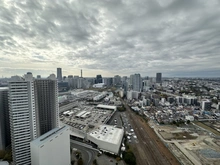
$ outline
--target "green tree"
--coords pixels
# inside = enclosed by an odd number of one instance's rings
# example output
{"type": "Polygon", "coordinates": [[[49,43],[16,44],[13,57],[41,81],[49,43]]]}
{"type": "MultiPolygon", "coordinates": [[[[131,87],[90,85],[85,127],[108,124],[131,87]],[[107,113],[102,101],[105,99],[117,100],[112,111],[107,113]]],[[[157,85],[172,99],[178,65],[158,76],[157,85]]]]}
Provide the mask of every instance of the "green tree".
{"type": "Polygon", "coordinates": [[[136,165],[136,158],[134,154],[132,153],[134,152],[129,151],[128,152],[124,152],[123,155],[124,161],[129,165],[136,165]]]}
{"type": "Polygon", "coordinates": [[[83,165],[84,164],[82,158],[79,158],[77,162],[77,165],[83,165]]]}

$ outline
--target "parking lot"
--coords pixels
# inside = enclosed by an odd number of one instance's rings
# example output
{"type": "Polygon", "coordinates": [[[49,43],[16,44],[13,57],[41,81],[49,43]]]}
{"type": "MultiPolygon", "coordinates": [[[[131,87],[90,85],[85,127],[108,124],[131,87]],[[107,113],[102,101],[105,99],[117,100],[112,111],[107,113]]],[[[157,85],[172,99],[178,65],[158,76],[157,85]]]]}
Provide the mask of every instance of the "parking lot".
{"type": "Polygon", "coordinates": [[[112,110],[97,109],[95,106],[82,106],[84,107],[72,108],[67,110],[61,113],[60,114],[60,119],[62,122],[63,123],[68,125],[75,129],[79,130],[85,133],[97,126],[98,126],[101,124],[106,124],[106,123],[109,119],[111,116],[113,112],[112,110]]]}

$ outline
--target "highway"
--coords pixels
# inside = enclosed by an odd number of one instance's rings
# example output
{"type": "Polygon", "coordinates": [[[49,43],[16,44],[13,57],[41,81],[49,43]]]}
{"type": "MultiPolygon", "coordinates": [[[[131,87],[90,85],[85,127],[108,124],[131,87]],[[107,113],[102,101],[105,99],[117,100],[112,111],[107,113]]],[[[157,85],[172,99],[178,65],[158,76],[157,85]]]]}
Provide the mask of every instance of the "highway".
{"type": "Polygon", "coordinates": [[[137,161],[137,165],[178,165],[180,164],[176,159],[164,145],[160,140],[155,133],[143,119],[132,111],[131,111],[129,107],[124,103],[125,106],[127,110],[126,111],[127,115],[130,119],[130,122],[136,134],[138,140],[138,144],[131,144],[132,147],[137,161]]]}

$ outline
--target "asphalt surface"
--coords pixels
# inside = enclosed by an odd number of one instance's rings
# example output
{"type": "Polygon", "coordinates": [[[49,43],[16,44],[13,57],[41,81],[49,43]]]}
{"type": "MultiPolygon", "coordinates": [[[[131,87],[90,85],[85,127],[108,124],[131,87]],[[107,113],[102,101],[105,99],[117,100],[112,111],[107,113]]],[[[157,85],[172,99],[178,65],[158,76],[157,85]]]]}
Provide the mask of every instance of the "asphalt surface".
{"type": "Polygon", "coordinates": [[[123,125],[120,117],[121,113],[121,112],[116,111],[115,113],[108,122],[107,124],[110,125],[115,125],[119,127],[122,127],[123,125]]]}
{"type": "MultiPolygon", "coordinates": [[[[76,148],[78,152],[80,152],[82,154],[82,158],[84,163],[84,165],[92,165],[93,161],[96,157],[98,152],[94,150],[78,144],[74,143],[71,142],[71,148],[76,148]]],[[[76,161],[77,163],[77,160],[76,161]]]]}

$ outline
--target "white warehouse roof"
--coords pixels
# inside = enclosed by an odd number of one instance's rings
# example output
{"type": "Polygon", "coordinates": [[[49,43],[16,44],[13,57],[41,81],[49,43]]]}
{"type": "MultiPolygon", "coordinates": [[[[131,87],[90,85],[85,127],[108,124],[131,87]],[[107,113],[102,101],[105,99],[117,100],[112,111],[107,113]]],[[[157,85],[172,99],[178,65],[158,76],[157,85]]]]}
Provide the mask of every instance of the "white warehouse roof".
{"type": "Polygon", "coordinates": [[[96,144],[97,144],[100,149],[105,150],[111,152],[115,154],[118,154],[120,147],[122,139],[124,134],[124,130],[120,128],[118,128],[108,125],[100,125],[99,127],[88,134],[88,139],[96,144]]]}
{"type": "Polygon", "coordinates": [[[86,113],[86,111],[82,111],[80,112],[75,116],[80,117],[82,116],[82,115],[86,113]]]}
{"type": "Polygon", "coordinates": [[[116,106],[104,105],[99,104],[98,106],[97,104],[97,108],[108,109],[116,110],[116,106]]]}

